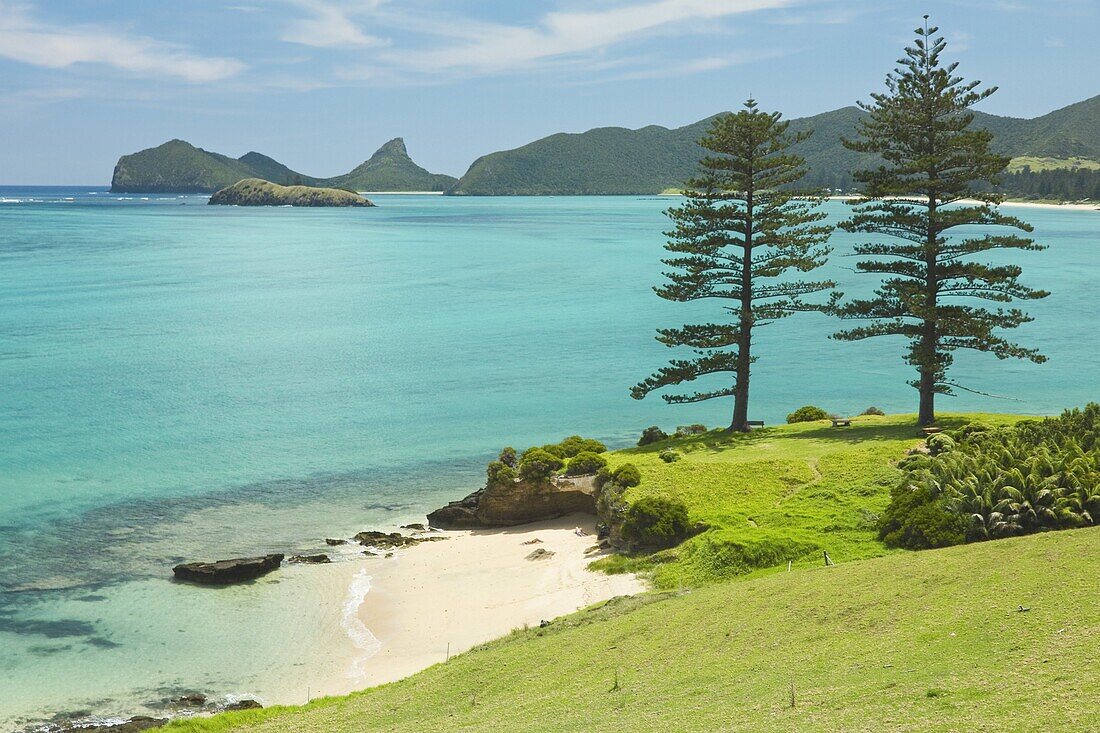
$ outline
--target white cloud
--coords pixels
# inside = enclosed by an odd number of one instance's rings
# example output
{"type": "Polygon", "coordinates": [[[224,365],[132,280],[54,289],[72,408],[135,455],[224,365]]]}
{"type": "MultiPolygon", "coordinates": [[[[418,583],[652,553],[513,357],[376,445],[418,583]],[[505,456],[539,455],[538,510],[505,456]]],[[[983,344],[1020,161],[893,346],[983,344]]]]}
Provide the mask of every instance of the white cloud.
{"type": "Polygon", "coordinates": [[[243,63],[231,58],[198,56],[181,47],[146,37],[127,35],[96,26],[77,26],[67,27],[49,24],[35,19],[25,4],[13,5],[0,0],[0,56],[31,65],[49,68],[64,68],[79,64],[97,64],[144,76],[177,77],[193,83],[211,82],[233,76],[245,68],[243,63]]]}
{"type": "Polygon", "coordinates": [[[462,23],[437,24],[432,30],[462,38],[459,42],[433,49],[387,53],[381,56],[384,60],[426,72],[463,70],[475,73],[492,73],[527,68],[544,60],[604,52],[611,47],[651,35],[675,32],[678,28],[690,30],[692,25],[741,14],[790,6],[798,0],[650,0],[646,2],[632,2],[598,10],[548,12],[531,25],[512,25],[479,23],[465,28],[462,23]]]}
{"type": "Polygon", "coordinates": [[[310,16],[292,21],[282,36],[282,40],[312,47],[362,47],[383,45],[385,40],[364,33],[352,19],[352,12],[369,12],[379,7],[380,1],[364,3],[353,9],[323,0],[287,0],[292,4],[306,11],[310,16]]]}

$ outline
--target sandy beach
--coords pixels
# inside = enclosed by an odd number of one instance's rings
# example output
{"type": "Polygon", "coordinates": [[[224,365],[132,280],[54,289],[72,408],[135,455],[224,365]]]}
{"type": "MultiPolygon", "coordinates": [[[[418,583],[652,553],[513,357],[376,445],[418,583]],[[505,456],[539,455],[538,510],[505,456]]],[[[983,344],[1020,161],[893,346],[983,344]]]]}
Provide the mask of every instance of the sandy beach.
{"type": "MultiPolygon", "coordinates": [[[[634,575],[606,575],[587,570],[587,565],[603,553],[592,551],[596,542],[593,516],[575,515],[561,519],[493,530],[431,532],[445,539],[395,551],[391,557],[380,556],[314,568],[300,568],[304,572],[333,570],[333,577],[346,591],[341,626],[357,650],[347,660],[344,674],[315,682],[311,697],[339,694],[400,679],[522,626],[532,626],[613,597],[645,591],[646,585],[634,575]],[[538,549],[553,553],[540,559],[526,559],[538,549]]],[[[269,696],[271,702],[297,702],[305,691],[293,690],[269,696]]]]}

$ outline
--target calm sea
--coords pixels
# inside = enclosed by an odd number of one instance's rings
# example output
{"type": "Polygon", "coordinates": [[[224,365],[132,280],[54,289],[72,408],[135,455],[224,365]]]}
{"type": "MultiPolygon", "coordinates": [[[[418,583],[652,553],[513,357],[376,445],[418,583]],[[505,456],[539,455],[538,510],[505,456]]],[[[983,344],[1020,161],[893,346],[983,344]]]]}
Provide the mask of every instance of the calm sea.
{"type": "MultiPolygon", "coordinates": [[[[98,188],[0,188],[0,728],[59,711],[128,712],[190,688],[218,696],[289,689],[329,675],[338,645],[350,643],[340,626],[341,577],[290,571],[275,580],[218,593],[169,583],[171,564],[183,559],[317,548],[325,537],[407,521],[478,486],[485,461],[505,443],[521,447],[578,432],[625,446],[648,424],[728,423],[730,404],[668,406],[655,397],[636,403],[627,389],[670,356],[652,337],[655,326],[720,315],[713,304],[673,305],[656,298],[669,198],[459,198],[378,195],[378,208],[349,210],[209,208],[202,196],[117,196],[98,188]]],[[[961,354],[951,375],[959,382],[993,396],[963,392],[940,409],[1050,413],[1100,397],[1100,301],[1099,212],[1014,207],[1049,250],[1015,255],[1028,284],[1053,291],[1051,298],[1027,306],[1037,319],[1015,334],[1051,357],[1043,366],[961,354]]],[[[899,342],[838,343],[826,338],[836,323],[818,314],[782,321],[759,331],[751,417],[772,423],[803,403],[849,414],[874,405],[892,412],[916,409],[899,342]]],[[[869,293],[874,278],[853,273],[852,236],[840,233],[828,272],[850,294],[869,293]]],[[[834,219],[848,207],[829,203],[834,219]]]]}

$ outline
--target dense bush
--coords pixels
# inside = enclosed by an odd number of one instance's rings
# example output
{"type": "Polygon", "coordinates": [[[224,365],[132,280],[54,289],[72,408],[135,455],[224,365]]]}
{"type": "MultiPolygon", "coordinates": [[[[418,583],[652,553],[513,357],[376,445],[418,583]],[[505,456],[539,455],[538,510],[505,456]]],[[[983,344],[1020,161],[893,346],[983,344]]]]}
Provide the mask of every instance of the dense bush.
{"type": "Polygon", "coordinates": [[[635,487],[641,483],[641,473],[637,467],[629,463],[625,463],[614,470],[611,474],[612,480],[625,488],[635,487]]]}
{"type": "Polygon", "coordinates": [[[663,461],[667,463],[675,462],[680,459],[680,455],[677,451],[666,449],[659,452],[659,458],[663,461]]]}
{"type": "Polygon", "coordinates": [[[862,415],[867,416],[884,416],[885,412],[879,408],[872,406],[861,413],[862,415]]]}
{"type": "Polygon", "coordinates": [[[501,461],[493,461],[488,464],[487,471],[487,485],[492,486],[507,485],[515,481],[516,473],[512,467],[501,461]]]}
{"type": "Polygon", "coordinates": [[[892,501],[880,519],[879,536],[889,547],[902,547],[910,549],[928,549],[959,544],[964,541],[968,524],[966,518],[954,511],[943,502],[937,500],[927,488],[902,485],[892,491],[892,501]]]}
{"type": "Polygon", "coordinates": [[[947,441],[928,441],[940,444],[937,455],[902,466],[908,470],[879,523],[880,537],[896,546],[919,548],[954,542],[983,540],[1042,531],[1097,524],[1100,519],[1100,405],[1092,403],[1083,410],[1066,411],[1061,417],[1037,421],[1024,421],[1008,429],[969,429],[957,442],[942,433],[932,437],[951,440],[952,449],[942,450],[947,441]]]}
{"type": "Polygon", "coordinates": [[[627,508],[623,519],[622,536],[633,545],[649,548],[660,548],[669,547],[677,544],[688,536],[690,528],[687,508],[682,502],[658,496],[648,496],[637,500],[627,508]]]}
{"type": "Polygon", "coordinates": [[[658,426],[654,425],[644,429],[637,443],[638,446],[644,446],[667,439],[669,436],[658,426]]]}
{"type": "Polygon", "coordinates": [[[561,458],[540,448],[533,448],[524,452],[519,464],[519,475],[525,481],[541,481],[549,478],[562,468],[564,463],[561,458]]]}
{"type": "Polygon", "coordinates": [[[818,407],[810,405],[807,405],[799,408],[787,416],[786,422],[790,424],[797,423],[814,421],[827,419],[830,416],[824,410],[818,407]]]}
{"type": "Polygon", "coordinates": [[[981,435],[993,431],[994,428],[986,424],[978,422],[973,422],[965,425],[951,432],[956,441],[966,440],[974,436],[981,435]]]}
{"type": "Polygon", "coordinates": [[[706,425],[697,423],[683,426],[677,426],[675,434],[676,437],[685,437],[703,434],[707,432],[706,425]]]}
{"type": "Polygon", "coordinates": [[[606,459],[597,453],[587,451],[579,453],[570,460],[566,468],[566,475],[574,476],[583,475],[595,474],[607,465],[606,459]]]}
{"type": "Polygon", "coordinates": [[[501,463],[514,468],[517,464],[517,451],[511,446],[503,448],[498,459],[501,463]]]}
{"type": "Polygon", "coordinates": [[[929,452],[932,456],[937,456],[949,452],[955,448],[956,444],[955,440],[950,436],[943,433],[928,436],[926,442],[929,452]]]}
{"type": "Polygon", "coordinates": [[[543,450],[563,459],[572,458],[582,452],[601,453],[606,452],[607,448],[602,442],[594,439],[586,439],[578,435],[573,435],[555,444],[549,444],[542,447],[543,450]]]}

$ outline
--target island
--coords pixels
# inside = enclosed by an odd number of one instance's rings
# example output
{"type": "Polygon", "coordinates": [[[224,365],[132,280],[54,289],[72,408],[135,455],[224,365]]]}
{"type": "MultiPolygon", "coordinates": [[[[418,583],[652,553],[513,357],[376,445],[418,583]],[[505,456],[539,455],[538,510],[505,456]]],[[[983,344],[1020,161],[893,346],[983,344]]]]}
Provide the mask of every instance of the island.
{"type": "Polygon", "coordinates": [[[256,178],[249,178],[237,182],[218,191],[212,195],[208,203],[212,205],[322,207],[374,207],[373,203],[359,194],[346,190],[331,188],[320,188],[301,185],[284,186],[256,178]]]}

